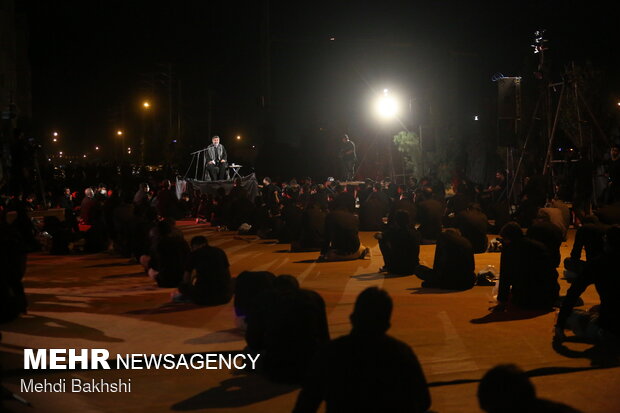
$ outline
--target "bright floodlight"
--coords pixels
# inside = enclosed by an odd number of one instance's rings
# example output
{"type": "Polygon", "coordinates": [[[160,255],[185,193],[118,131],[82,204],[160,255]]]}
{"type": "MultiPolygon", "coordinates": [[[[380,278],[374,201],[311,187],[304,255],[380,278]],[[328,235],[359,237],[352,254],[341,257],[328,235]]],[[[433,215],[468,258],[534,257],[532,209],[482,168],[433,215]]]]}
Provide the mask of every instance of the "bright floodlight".
{"type": "Polygon", "coordinates": [[[398,112],[398,105],[396,101],[393,97],[389,95],[389,91],[386,89],[384,89],[383,94],[377,102],[376,109],[378,114],[383,118],[387,119],[392,118],[396,116],[398,112]]]}

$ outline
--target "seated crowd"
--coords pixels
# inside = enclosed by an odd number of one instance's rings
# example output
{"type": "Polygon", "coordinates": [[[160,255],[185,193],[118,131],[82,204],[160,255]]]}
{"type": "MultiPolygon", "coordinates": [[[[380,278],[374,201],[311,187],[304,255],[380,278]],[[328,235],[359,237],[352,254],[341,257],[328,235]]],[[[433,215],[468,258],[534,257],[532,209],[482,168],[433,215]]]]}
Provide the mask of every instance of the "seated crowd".
{"type": "MultiPolygon", "coordinates": [[[[294,412],[316,411],[322,400],[330,411],[392,411],[406,405],[413,411],[426,411],[431,403],[424,373],[411,347],[387,335],[393,304],[387,292],[372,287],[359,294],[351,317],[351,334],[330,340],[324,299],[318,293],[300,287],[295,276],[245,271],[233,279],[225,251],[210,245],[206,236],[194,236],[189,244],[174,222],[182,217],[208,222],[222,230],[233,230],[290,245],[290,252],[317,252],[317,261],[342,261],[368,258],[371,250],[360,242],[359,231],[374,231],[385,265],[378,271],[401,276],[414,275],[423,280],[422,287],[456,290],[470,289],[480,281],[475,272],[475,255],[488,251],[488,233],[499,233],[501,241],[500,272],[496,311],[523,310],[549,310],[556,306],[561,307],[554,338],[562,341],[568,328],[576,335],[597,340],[618,340],[620,333],[619,277],[614,276],[613,259],[620,246],[620,205],[608,205],[582,218],[570,256],[563,263],[572,284],[564,301],[559,300],[558,268],[561,263],[560,246],[565,239],[569,221],[561,206],[525,204],[511,220],[489,207],[489,196],[499,196],[494,186],[486,192],[474,191],[466,181],[454,186],[454,194],[446,200],[444,185],[430,178],[400,186],[387,182],[344,186],[331,181],[318,185],[308,179],[279,186],[267,177],[258,195],[253,197],[237,179],[228,194],[221,187],[216,194],[183,193],[179,200],[171,183],[165,179],[155,191],[148,183],[141,184],[135,193],[107,189],[104,185],[86,189],[78,207],[75,195],[66,187],[55,205],[65,209],[64,220],[47,216],[38,231],[28,217],[27,202],[17,199],[3,205],[0,219],[1,265],[12,270],[2,276],[2,305],[15,314],[3,317],[4,322],[27,310],[27,302],[21,281],[25,273],[27,253],[43,247],[51,254],[67,254],[77,250],[89,253],[112,250],[141,264],[148,275],[160,288],[174,288],[172,300],[212,306],[225,304],[233,300],[239,327],[244,328],[248,351],[259,353],[262,373],[275,382],[303,384],[294,412]],[[602,302],[588,312],[574,309],[582,292],[593,283],[602,302]],[[419,262],[420,245],[436,245],[432,269],[419,262]],[[15,219],[9,225],[6,211],[15,210],[15,219]],[[489,216],[495,219],[494,229],[489,224],[489,216]]],[[[495,368],[482,380],[479,391],[480,405],[486,412],[502,411],[495,380],[517,381],[527,396],[519,399],[527,412],[552,404],[536,398],[532,386],[515,366],[495,368]]],[[[566,406],[553,411],[574,411],[566,406]]]]}

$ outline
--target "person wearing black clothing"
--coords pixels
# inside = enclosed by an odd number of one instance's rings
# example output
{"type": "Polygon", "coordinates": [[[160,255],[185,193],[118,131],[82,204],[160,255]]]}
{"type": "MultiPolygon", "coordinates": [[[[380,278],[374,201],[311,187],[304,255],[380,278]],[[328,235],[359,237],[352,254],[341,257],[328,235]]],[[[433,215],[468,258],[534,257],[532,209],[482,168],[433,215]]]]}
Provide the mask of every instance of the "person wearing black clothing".
{"type": "Polygon", "coordinates": [[[351,333],[333,340],[318,355],[310,370],[293,410],[294,413],[308,413],[317,411],[321,402],[326,401],[326,413],[341,412],[398,412],[403,411],[418,413],[426,411],[431,406],[431,399],[424,373],[415,354],[407,344],[386,334],[389,328],[393,304],[387,292],[376,287],[369,287],[357,297],[353,312],[350,317],[352,325],[351,333]]]}
{"type": "Polygon", "coordinates": [[[262,371],[272,381],[281,383],[300,384],[305,379],[308,369],[318,350],[329,342],[329,333],[324,300],[316,292],[299,288],[294,277],[287,275],[276,277],[273,287],[257,296],[255,303],[247,318],[246,339],[251,350],[261,354],[260,362],[262,371]]]}
{"type": "Polygon", "coordinates": [[[517,365],[498,365],[487,372],[482,378],[478,387],[477,396],[481,409],[488,413],[520,413],[524,412],[533,413],[581,413],[568,405],[536,397],[536,391],[527,374],[516,366],[517,365]]]}
{"type": "Polygon", "coordinates": [[[423,243],[434,243],[438,238],[442,230],[443,204],[435,199],[429,198],[429,195],[420,192],[419,196],[420,200],[417,204],[417,210],[418,214],[417,219],[420,224],[418,229],[422,237],[423,243]]]}
{"type": "Polygon", "coordinates": [[[527,182],[521,195],[521,202],[515,213],[515,219],[519,222],[520,226],[526,228],[530,226],[536,217],[539,209],[545,206],[546,198],[545,178],[542,175],[534,174],[527,178],[527,182]]]}
{"type": "Polygon", "coordinates": [[[299,238],[302,226],[302,218],[303,212],[297,202],[297,193],[290,190],[290,188],[287,188],[287,193],[283,201],[283,206],[281,210],[281,216],[283,224],[278,234],[278,241],[281,243],[290,243],[299,238]]]}
{"type": "Polygon", "coordinates": [[[263,200],[269,209],[270,213],[273,215],[279,214],[279,207],[280,203],[279,194],[280,190],[278,186],[273,183],[272,182],[270,177],[265,177],[263,180],[263,186],[262,190],[263,200]]]}
{"type": "Polygon", "coordinates": [[[356,152],[355,144],[349,138],[346,134],[342,138],[342,142],[341,147],[339,153],[339,157],[341,161],[342,167],[342,177],[344,181],[349,181],[353,179],[355,174],[356,152]]]}
{"type": "Polygon", "coordinates": [[[178,231],[173,231],[174,224],[166,219],[158,223],[157,227],[159,231],[155,246],[155,251],[148,264],[149,268],[148,273],[149,277],[156,281],[158,286],[164,288],[171,288],[178,287],[183,279],[184,274],[187,264],[187,259],[190,249],[182,235],[178,235],[178,231]]]}
{"type": "Polygon", "coordinates": [[[581,152],[581,158],[574,164],[573,179],[573,211],[575,215],[575,219],[578,224],[581,224],[586,215],[591,213],[591,201],[593,190],[593,178],[596,167],[590,159],[587,148],[584,148],[581,152]]]}
{"type": "Polygon", "coordinates": [[[390,204],[387,204],[381,200],[377,192],[372,192],[368,198],[360,207],[359,215],[360,223],[360,229],[363,231],[378,231],[382,229],[383,223],[383,218],[386,216],[387,210],[386,206],[390,204]]]}
{"type": "Polygon", "coordinates": [[[207,170],[211,180],[213,181],[226,179],[228,174],[227,154],[223,145],[221,145],[219,136],[216,135],[212,137],[212,144],[207,147],[206,152],[207,170]]]}
{"type": "Polygon", "coordinates": [[[521,227],[515,222],[510,222],[501,229],[500,234],[503,240],[503,247],[500,259],[500,273],[498,297],[498,304],[494,310],[499,311],[505,310],[508,302],[522,309],[535,310],[547,310],[552,308],[559,295],[559,285],[557,281],[558,275],[554,259],[548,249],[543,243],[524,236],[521,227]]]}
{"type": "Polygon", "coordinates": [[[555,337],[558,341],[564,339],[564,329],[571,328],[577,336],[598,340],[613,339],[620,339],[620,276],[618,276],[617,262],[620,251],[620,226],[612,226],[605,233],[605,253],[586,263],[584,270],[572,283],[563,302],[556,324],[555,337]],[[588,312],[573,310],[579,297],[591,283],[595,285],[600,298],[600,305],[597,310],[588,312]]]}
{"type": "Polygon", "coordinates": [[[376,183],[373,188],[373,191],[368,195],[367,200],[369,200],[372,198],[376,198],[381,203],[382,207],[383,215],[381,216],[386,216],[390,209],[391,200],[386,191],[383,191],[381,183],[376,183]]]}
{"type": "Polygon", "coordinates": [[[76,216],[74,212],[74,208],[75,206],[73,194],[71,192],[70,188],[65,188],[62,196],[59,200],[58,205],[59,207],[64,209],[65,213],[65,220],[69,225],[70,228],[77,233],[79,232],[79,228],[76,216]]]}
{"type": "Polygon", "coordinates": [[[359,231],[359,225],[358,218],[344,207],[340,207],[326,216],[325,223],[325,236],[319,260],[334,261],[362,259],[369,254],[369,249],[363,246],[360,242],[358,233],[359,231]]]}
{"type": "Polygon", "coordinates": [[[236,317],[241,321],[240,325],[245,328],[245,320],[256,304],[258,296],[263,292],[273,287],[274,281],[276,278],[273,273],[266,271],[243,271],[236,277],[234,285],[234,308],[236,317]]]}
{"type": "Polygon", "coordinates": [[[442,232],[438,238],[437,242],[432,270],[425,267],[418,268],[416,275],[423,280],[422,287],[429,288],[435,288],[459,290],[465,290],[473,287],[475,280],[475,265],[473,248],[470,242],[455,229],[450,228],[442,232]]]}
{"type": "Polygon", "coordinates": [[[573,246],[569,257],[564,260],[564,267],[567,271],[571,271],[574,276],[579,274],[583,269],[585,264],[598,256],[604,252],[604,237],[605,233],[610,226],[600,222],[595,215],[590,215],[583,218],[583,225],[576,230],[573,246]],[[585,250],[586,260],[581,260],[582,250],[585,250]]]}
{"type": "Polygon", "coordinates": [[[178,201],[175,190],[171,186],[170,180],[163,180],[161,188],[157,194],[156,201],[156,206],[157,212],[160,217],[176,219],[178,214],[178,201]]]}
{"type": "Polygon", "coordinates": [[[487,217],[476,204],[470,204],[465,211],[459,212],[456,216],[456,226],[464,237],[468,239],[472,245],[475,254],[486,252],[488,244],[487,230],[488,226],[488,221],[487,217]]]}
{"type": "Polygon", "coordinates": [[[556,225],[550,222],[547,215],[540,215],[527,230],[527,237],[540,242],[546,246],[551,257],[554,268],[556,268],[560,265],[561,259],[561,254],[560,249],[563,239],[562,230],[556,225]]]}
{"type": "Polygon", "coordinates": [[[191,241],[191,252],[188,257],[186,269],[183,282],[179,286],[179,291],[181,298],[185,297],[197,304],[211,306],[224,304],[229,302],[232,297],[232,284],[228,259],[225,252],[219,248],[210,246],[209,247],[207,238],[203,236],[194,236],[191,241]]]}
{"type": "Polygon", "coordinates": [[[398,189],[399,198],[392,203],[390,211],[388,215],[388,225],[392,225],[396,217],[396,213],[400,210],[405,210],[409,215],[409,220],[413,226],[416,221],[417,213],[417,209],[414,203],[411,195],[407,193],[404,185],[400,185],[398,189]]]}
{"type": "Polygon", "coordinates": [[[409,214],[406,210],[398,210],[395,214],[393,226],[389,226],[384,232],[375,235],[379,240],[379,246],[383,256],[385,265],[380,270],[381,272],[385,271],[391,274],[409,275],[414,273],[418,267],[419,263],[420,239],[420,235],[411,224],[409,214]]]}
{"type": "Polygon", "coordinates": [[[302,214],[301,221],[301,229],[299,238],[291,242],[291,251],[319,251],[322,246],[324,238],[326,211],[321,207],[316,195],[312,195],[307,205],[302,214]]]}
{"type": "Polygon", "coordinates": [[[0,321],[8,321],[16,316],[20,313],[26,313],[27,309],[27,301],[22,282],[26,270],[27,258],[27,246],[23,239],[21,234],[11,225],[7,224],[5,213],[0,209],[0,287],[1,291],[0,296],[1,300],[0,307],[2,311],[0,315],[0,321]]]}

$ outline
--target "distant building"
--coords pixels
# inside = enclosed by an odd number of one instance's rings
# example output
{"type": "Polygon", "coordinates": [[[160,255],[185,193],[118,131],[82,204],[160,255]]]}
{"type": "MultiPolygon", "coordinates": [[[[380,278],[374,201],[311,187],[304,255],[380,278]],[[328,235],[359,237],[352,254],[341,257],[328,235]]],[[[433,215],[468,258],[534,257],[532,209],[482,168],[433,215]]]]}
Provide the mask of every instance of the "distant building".
{"type": "Polygon", "coordinates": [[[1,167],[0,172],[0,189],[8,181],[8,177],[11,157],[10,150],[15,128],[23,127],[29,123],[32,116],[31,81],[31,71],[28,56],[28,29],[26,15],[18,10],[14,0],[0,0],[0,156],[1,167]]]}

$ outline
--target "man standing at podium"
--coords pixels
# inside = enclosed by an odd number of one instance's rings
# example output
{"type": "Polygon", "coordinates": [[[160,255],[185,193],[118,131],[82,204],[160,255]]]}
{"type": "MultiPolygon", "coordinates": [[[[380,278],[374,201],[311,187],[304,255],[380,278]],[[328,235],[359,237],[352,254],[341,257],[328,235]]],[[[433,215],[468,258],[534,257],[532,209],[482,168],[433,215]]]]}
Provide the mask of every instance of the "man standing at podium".
{"type": "Polygon", "coordinates": [[[226,179],[228,166],[227,161],[227,154],[225,148],[221,145],[219,136],[216,135],[212,137],[212,144],[208,146],[206,151],[207,167],[211,180],[222,180],[226,179]]]}

